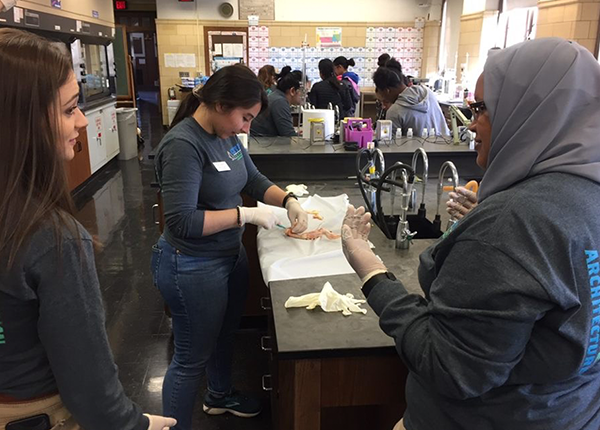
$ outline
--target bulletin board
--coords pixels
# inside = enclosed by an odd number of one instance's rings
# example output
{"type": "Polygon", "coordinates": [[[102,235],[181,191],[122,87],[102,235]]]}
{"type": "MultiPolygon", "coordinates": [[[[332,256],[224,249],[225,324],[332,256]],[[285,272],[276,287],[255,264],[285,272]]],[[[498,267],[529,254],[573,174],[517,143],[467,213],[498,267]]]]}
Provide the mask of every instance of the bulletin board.
{"type": "Polygon", "coordinates": [[[248,32],[247,28],[243,28],[205,27],[205,56],[206,62],[205,67],[206,75],[210,75],[215,71],[224,66],[240,63],[248,65],[248,32]]]}

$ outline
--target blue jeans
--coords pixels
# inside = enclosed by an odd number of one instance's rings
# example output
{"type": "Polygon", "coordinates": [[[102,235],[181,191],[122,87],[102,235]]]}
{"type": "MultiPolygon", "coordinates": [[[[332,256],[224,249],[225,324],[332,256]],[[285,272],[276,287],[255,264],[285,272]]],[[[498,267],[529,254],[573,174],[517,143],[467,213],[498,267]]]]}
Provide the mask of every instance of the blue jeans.
{"type": "Polygon", "coordinates": [[[249,281],[247,256],[242,245],[238,255],[222,257],[197,257],[186,255],[173,247],[162,237],[153,248],[152,261],[152,272],[154,281],[171,311],[175,348],[174,355],[163,381],[163,415],[178,419],[176,430],[190,430],[195,400],[198,392],[200,380],[206,370],[209,391],[217,396],[229,393],[232,389],[231,375],[234,332],[238,327],[245,303],[249,281]]]}

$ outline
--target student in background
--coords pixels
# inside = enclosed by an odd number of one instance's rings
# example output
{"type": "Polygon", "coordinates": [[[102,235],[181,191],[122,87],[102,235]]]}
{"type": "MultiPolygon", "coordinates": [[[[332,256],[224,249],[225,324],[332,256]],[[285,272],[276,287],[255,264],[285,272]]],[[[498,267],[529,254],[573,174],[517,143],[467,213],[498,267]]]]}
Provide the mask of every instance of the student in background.
{"type": "Polygon", "coordinates": [[[387,62],[385,67],[378,68],[373,77],[376,88],[376,95],[383,105],[389,104],[386,114],[386,119],[392,121],[394,134],[399,126],[405,136],[408,128],[412,128],[417,137],[425,127],[428,131],[433,127],[437,135],[449,135],[449,130],[435,94],[422,85],[407,86],[400,64],[394,58],[387,62]]]}
{"type": "Polygon", "coordinates": [[[332,61],[328,59],[324,59],[319,62],[319,70],[322,81],[315,84],[309,94],[309,102],[318,109],[326,109],[330,104],[338,107],[341,118],[345,117],[352,106],[348,87],[343,84],[336,78],[332,61]]]}
{"type": "Polygon", "coordinates": [[[259,69],[258,76],[259,81],[262,83],[266,93],[269,95],[273,92],[276,86],[276,81],[277,77],[275,69],[272,65],[265,65],[259,69]]]}
{"type": "Polygon", "coordinates": [[[251,130],[251,134],[255,136],[296,136],[297,134],[294,129],[290,105],[300,105],[302,101],[301,82],[303,74],[299,71],[291,71],[290,66],[284,67],[279,75],[276,88],[268,97],[268,108],[261,113],[252,123],[251,130]]]}
{"type": "Polygon", "coordinates": [[[378,67],[384,67],[387,61],[391,59],[390,55],[386,53],[384,53],[378,57],[378,62],[377,60],[378,67]]]}
{"type": "Polygon", "coordinates": [[[334,71],[343,84],[349,88],[352,105],[348,112],[348,116],[354,115],[356,109],[356,105],[360,99],[360,90],[358,86],[360,78],[356,73],[347,70],[350,66],[354,67],[356,62],[352,59],[347,59],[343,56],[339,56],[333,61],[334,71]]]}

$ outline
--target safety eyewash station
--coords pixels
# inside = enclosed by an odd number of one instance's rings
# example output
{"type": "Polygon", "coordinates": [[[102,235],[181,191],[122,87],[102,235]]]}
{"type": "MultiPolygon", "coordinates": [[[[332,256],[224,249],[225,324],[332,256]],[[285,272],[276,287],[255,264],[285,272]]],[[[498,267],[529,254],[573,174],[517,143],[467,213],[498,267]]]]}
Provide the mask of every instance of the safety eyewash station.
{"type": "Polygon", "coordinates": [[[360,280],[343,256],[340,230],[348,205],[363,206],[371,213],[373,226],[369,237],[375,252],[411,293],[422,294],[416,273],[420,254],[456,222],[446,212],[447,193],[461,184],[480,179],[483,172],[476,166],[471,134],[464,131],[469,124],[465,109],[448,102],[444,107],[453,133],[445,137],[433,130],[413,132],[404,137],[399,130],[393,134],[392,121],[358,117],[342,118],[336,108],[314,109],[308,102],[299,109],[298,137],[270,137],[242,136],[252,159],[260,171],[289,192],[293,192],[310,215],[308,230],[302,235],[289,235],[289,221],[283,208],[271,207],[279,220],[279,228],[268,230],[248,226],[243,238],[251,264],[251,290],[248,304],[254,300],[269,317],[269,334],[261,339],[261,347],[270,357],[269,373],[262,377],[263,390],[270,391],[274,428],[299,430],[336,428],[357,429],[390,429],[401,418],[405,405],[404,388],[408,370],[399,357],[393,342],[379,327],[377,316],[364,300],[360,280]]]}

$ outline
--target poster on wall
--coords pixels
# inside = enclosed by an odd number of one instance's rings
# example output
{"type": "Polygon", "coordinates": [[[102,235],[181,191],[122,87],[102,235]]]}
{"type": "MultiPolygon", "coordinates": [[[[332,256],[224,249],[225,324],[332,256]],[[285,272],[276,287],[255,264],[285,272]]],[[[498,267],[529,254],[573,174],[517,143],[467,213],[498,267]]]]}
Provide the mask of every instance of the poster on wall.
{"type": "Polygon", "coordinates": [[[61,0],[51,0],[51,6],[58,9],[62,9],[62,4],[61,0]]]}
{"type": "Polygon", "coordinates": [[[342,27],[316,27],[316,41],[317,47],[342,47],[342,27]]]}

